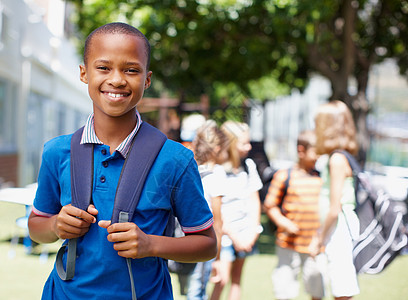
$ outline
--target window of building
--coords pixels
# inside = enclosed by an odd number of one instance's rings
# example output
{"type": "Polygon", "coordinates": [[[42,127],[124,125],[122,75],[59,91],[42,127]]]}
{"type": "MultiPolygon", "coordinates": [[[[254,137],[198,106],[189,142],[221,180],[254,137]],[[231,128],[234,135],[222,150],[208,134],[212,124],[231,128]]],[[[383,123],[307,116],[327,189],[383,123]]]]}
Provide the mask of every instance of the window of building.
{"type": "Polygon", "coordinates": [[[17,126],[16,109],[17,104],[16,91],[14,85],[4,80],[0,80],[0,153],[9,153],[17,151],[16,138],[16,124],[17,126]]]}

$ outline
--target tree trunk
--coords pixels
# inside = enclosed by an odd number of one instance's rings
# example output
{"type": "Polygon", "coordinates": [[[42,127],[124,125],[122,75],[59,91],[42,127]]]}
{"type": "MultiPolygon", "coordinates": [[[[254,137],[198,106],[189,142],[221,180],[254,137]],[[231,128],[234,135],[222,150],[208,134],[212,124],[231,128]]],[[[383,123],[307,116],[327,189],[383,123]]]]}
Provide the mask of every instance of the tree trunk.
{"type": "Polygon", "coordinates": [[[349,106],[352,110],[354,119],[357,129],[357,136],[359,145],[359,149],[358,160],[363,164],[365,163],[370,144],[370,134],[368,128],[367,121],[367,117],[370,110],[370,106],[368,102],[367,95],[367,90],[369,77],[369,73],[371,64],[367,61],[364,65],[360,64],[359,66],[360,71],[356,74],[357,86],[358,91],[356,96],[352,97],[349,106]]]}
{"type": "Polygon", "coordinates": [[[368,128],[367,123],[367,118],[369,110],[368,107],[369,107],[368,102],[366,95],[366,92],[358,92],[358,94],[352,97],[350,105],[352,106],[352,111],[357,130],[357,138],[359,146],[359,150],[357,158],[360,163],[364,166],[367,156],[367,152],[369,148],[370,144],[370,137],[368,128]]]}
{"type": "Polygon", "coordinates": [[[339,100],[345,102],[346,104],[351,101],[350,100],[351,97],[348,92],[348,76],[341,76],[341,74],[336,74],[335,79],[331,81],[332,94],[329,100],[339,100]]]}

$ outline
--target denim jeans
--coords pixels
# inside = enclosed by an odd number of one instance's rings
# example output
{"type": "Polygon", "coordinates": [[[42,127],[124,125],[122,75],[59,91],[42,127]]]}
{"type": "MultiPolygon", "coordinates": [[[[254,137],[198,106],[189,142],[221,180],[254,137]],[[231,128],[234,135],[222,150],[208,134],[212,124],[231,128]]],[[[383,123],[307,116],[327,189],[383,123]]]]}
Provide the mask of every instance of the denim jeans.
{"type": "Polygon", "coordinates": [[[212,265],[213,260],[208,261],[204,262],[198,262],[192,274],[190,275],[189,284],[187,295],[187,300],[207,300],[206,290],[207,284],[211,275],[212,265]]]}

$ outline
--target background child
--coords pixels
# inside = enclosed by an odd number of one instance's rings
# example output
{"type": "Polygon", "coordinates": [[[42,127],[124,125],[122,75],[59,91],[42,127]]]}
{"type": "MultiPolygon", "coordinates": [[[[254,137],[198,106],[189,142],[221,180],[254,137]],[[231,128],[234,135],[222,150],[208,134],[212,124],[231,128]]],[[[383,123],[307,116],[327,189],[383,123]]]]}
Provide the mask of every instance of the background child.
{"type": "Polygon", "coordinates": [[[207,284],[209,280],[213,264],[214,266],[214,272],[216,275],[219,262],[219,255],[221,247],[222,228],[221,207],[221,198],[224,194],[225,185],[224,183],[226,176],[224,169],[220,164],[224,163],[228,156],[227,150],[228,148],[228,139],[213,120],[208,120],[198,130],[192,145],[195,158],[198,164],[198,168],[202,179],[205,197],[209,204],[214,216],[214,228],[217,236],[218,252],[216,260],[197,263],[196,267],[190,277],[187,298],[189,300],[202,300],[207,299],[206,290],[207,284]]]}
{"type": "MultiPolygon", "coordinates": [[[[297,145],[298,161],[292,168],[279,170],[275,174],[264,203],[264,207],[267,215],[277,225],[276,246],[276,253],[278,257],[278,264],[272,276],[274,292],[276,299],[292,299],[297,297],[299,293],[298,276],[302,267],[303,280],[306,292],[310,294],[313,299],[321,299],[324,295],[323,265],[309,255],[309,244],[319,228],[319,196],[321,185],[321,180],[315,169],[315,164],[317,157],[315,150],[315,135],[313,131],[304,131],[298,135],[297,145]]],[[[320,254],[317,258],[321,259],[320,254]]]]}
{"type": "Polygon", "coordinates": [[[221,126],[223,132],[229,137],[228,160],[224,165],[227,172],[227,176],[225,188],[225,195],[222,199],[222,204],[221,211],[223,222],[223,230],[224,234],[221,241],[222,245],[220,256],[220,262],[219,277],[214,287],[211,299],[219,299],[225,285],[231,280],[231,284],[229,292],[229,299],[240,299],[241,293],[241,275],[246,256],[250,254],[254,249],[255,244],[262,230],[260,223],[260,203],[258,191],[262,188],[262,182],[257,172],[255,163],[250,159],[246,158],[251,148],[249,133],[249,128],[247,124],[230,121],[228,121],[221,126]]]}
{"type": "Polygon", "coordinates": [[[331,284],[332,293],[335,299],[348,299],[359,293],[357,277],[353,261],[352,251],[353,247],[352,238],[359,233],[359,222],[354,210],[356,203],[352,170],[345,156],[340,153],[332,153],[336,150],[345,150],[355,155],[358,149],[356,138],[356,131],[351,112],[342,101],[332,101],[319,106],[315,120],[315,127],[317,140],[316,145],[317,153],[331,155],[321,174],[323,183],[320,199],[322,225],[316,237],[311,244],[311,254],[316,255],[322,245],[326,245],[325,250],[328,261],[328,273],[331,284]]]}
{"type": "Polygon", "coordinates": [[[121,23],[110,23],[98,28],[90,34],[85,43],[84,64],[80,66],[80,80],[88,85],[88,91],[93,103],[93,112],[85,125],[81,143],[93,143],[94,165],[92,203],[85,211],[71,205],[70,165],[70,149],[71,135],[58,137],[45,144],[33,211],[29,219],[30,237],[37,242],[46,243],[62,239],[78,238],[75,274],[73,280],[65,281],[59,278],[55,266],[44,287],[43,299],[132,299],[131,285],[125,258],[130,258],[137,299],[172,299],[172,289],[166,259],[194,262],[211,259],[216,255],[216,239],[212,224],[212,214],[203,195],[201,181],[192,152],[178,143],[167,139],[153,165],[147,178],[133,219],[129,222],[110,224],[118,180],[132,141],[138,138],[137,132],[143,123],[135,107],[151,83],[151,71],[149,71],[150,46],[145,36],[134,27],[121,23]],[[172,212],[177,217],[186,236],[181,238],[175,238],[162,236],[172,212]]]}

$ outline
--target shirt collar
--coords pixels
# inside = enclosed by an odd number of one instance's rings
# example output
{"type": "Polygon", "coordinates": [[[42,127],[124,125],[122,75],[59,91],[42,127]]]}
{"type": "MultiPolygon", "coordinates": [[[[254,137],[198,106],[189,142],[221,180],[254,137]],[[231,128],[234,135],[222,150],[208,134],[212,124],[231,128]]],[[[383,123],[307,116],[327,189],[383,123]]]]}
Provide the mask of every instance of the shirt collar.
{"type": "MultiPolygon", "coordinates": [[[[91,113],[88,118],[85,124],[81,140],[81,144],[99,144],[103,145],[103,143],[97,136],[95,132],[94,125],[94,115],[95,114],[91,113]]],[[[138,111],[136,111],[137,120],[135,128],[132,131],[122,142],[115,150],[119,152],[125,159],[129,152],[132,142],[138,131],[143,121],[142,120],[138,111]]]]}

